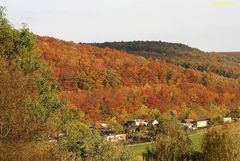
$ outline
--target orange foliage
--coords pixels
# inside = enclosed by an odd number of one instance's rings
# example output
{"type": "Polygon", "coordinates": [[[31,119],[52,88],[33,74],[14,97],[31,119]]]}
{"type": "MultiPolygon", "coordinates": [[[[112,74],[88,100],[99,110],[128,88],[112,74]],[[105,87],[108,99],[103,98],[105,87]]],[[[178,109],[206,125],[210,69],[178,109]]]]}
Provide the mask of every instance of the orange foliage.
{"type": "Polygon", "coordinates": [[[158,60],[148,60],[142,57],[130,55],[110,48],[101,49],[90,45],[82,44],[76,44],[62,41],[48,37],[38,37],[39,53],[49,64],[53,69],[62,87],[61,97],[69,101],[69,107],[72,108],[74,107],[79,108],[86,114],[86,118],[93,121],[110,119],[114,117],[120,120],[130,116],[135,117],[142,104],[152,110],[156,109],[162,112],[170,111],[184,112],[180,109],[182,104],[186,104],[192,111],[192,116],[197,117],[197,109],[202,108],[206,109],[212,104],[225,107],[240,104],[240,81],[236,79],[232,79],[224,78],[215,74],[209,73],[203,73],[189,69],[184,69],[180,67],[162,62],[158,60]],[[114,75],[109,75],[110,71],[114,71],[114,75]]]}

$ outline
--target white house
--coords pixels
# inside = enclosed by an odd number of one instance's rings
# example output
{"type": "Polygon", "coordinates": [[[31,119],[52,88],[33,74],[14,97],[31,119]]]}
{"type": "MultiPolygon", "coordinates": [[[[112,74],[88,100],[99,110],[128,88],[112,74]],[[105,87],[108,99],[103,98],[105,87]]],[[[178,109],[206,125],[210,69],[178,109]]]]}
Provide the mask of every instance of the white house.
{"type": "Polygon", "coordinates": [[[158,124],[158,122],[159,121],[155,120],[152,122],[152,126],[153,124],[154,126],[158,124]]]}
{"type": "Polygon", "coordinates": [[[201,121],[197,121],[197,128],[202,128],[207,127],[208,123],[208,120],[203,120],[201,121]]]}
{"type": "Polygon", "coordinates": [[[107,141],[114,142],[122,141],[126,141],[126,134],[120,134],[116,135],[108,135],[106,138],[107,141]]]}
{"type": "Polygon", "coordinates": [[[223,119],[224,123],[231,122],[232,122],[232,118],[230,117],[224,117],[223,119]]]}

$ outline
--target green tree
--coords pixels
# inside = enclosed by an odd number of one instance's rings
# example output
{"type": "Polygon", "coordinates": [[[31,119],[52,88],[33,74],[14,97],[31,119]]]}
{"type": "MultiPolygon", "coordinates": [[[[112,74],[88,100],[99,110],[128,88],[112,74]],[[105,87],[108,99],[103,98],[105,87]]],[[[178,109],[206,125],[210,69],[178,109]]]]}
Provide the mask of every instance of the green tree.
{"type": "Polygon", "coordinates": [[[49,127],[48,120],[58,111],[64,107],[64,103],[58,98],[58,93],[59,87],[55,79],[51,75],[50,71],[42,60],[36,55],[36,43],[33,35],[26,26],[18,30],[11,26],[5,17],[4,9],[2,6],[0,9],[0,68],[1,66],[0,75],[0,130],[0,142],[1,140],[0,149],[5,151],[0,153],[0,160],[27,160],[27,158],[18,158],[26,151],[26,147],[30,146],[37,138],[42,140],[42,136],[49,131],[49,127]],[[7,159],[11,156],[11,159],[7,159]]]}
{"type": "Polygon", "coordinates": [[[149,149],[148,148],[146,153],[143,153],[143,157],[145,161],[157,161],[155,160],[162,161],[167,161],[165,160],[172,161],[181,161],[188,160],[191,156],[192,149],[191,148],[191,142],[184,130],[183,130],[181,126],[176,120],[172,119],[170,120],[161,122],[159,126],[159,130],[160,129],[155,142],[153,148],[149,149]]]}
{"type": "Polygon", "coordinates": [[[80,78],[78,80],[78,87],[83,90],[92,90],[95,86],[95,80],[93,76],[90,74],[92,73],[90,69],[87,68],[83,70],[80,74],[80,78]]]}
{"type": "Polygon", "coordinates": [[[115,70],[112,69],[108,71],[107,74],[106,78],[103,82],[104,86],[107,88],[115,88],[119,86],[121,82],[121,78],[122,79],[120,74],[115,71],[115,70]]]}
{"type": "Polygon", "coordinates": [[[231,124],[227,124],[221,127],[218,127],[210,129],[206,135],[205,135],[203,143],[203,156],[204,156],[203,160],[206,161],[227,161],[225,160],[232,161],[239,161],[240,159],[240,148],[239,150],[240,144],[240,128],[239,123],[235,123],[231,124]]]}
{"type": "Polygon", "coordinates": [[[33,37],[26,26],[25,26],[19,30],[14,29],[9,23],[5,16],[5,9],[4,7],[0,7],[0,32],[0,54],[2,58],[4,58],[10,63],[17,57],[20,55],[33,52],[35,47],[35,41],[33,41],[33,37]]]}
{"type": "MultiPolygon", "coordinates": [[[[54,112],[63,107],[63,102],[58,98],[57,93],[59,89],[55,79],[51,77],[50,71],[46,69],[46,65],[37,57],[36,53],[36,49],[34,37],[25,26],[21,29],[17,30],[12,27],[6,19],[3,8],[1,8],[0,12],[1,17],[0,28],[0,46],[1,70],[1,74],[5,76],[2,79],[2,86],[1,90],[8,89],[9,87],[9,92],[5,92],[5,97],[4,96],[0,98],[3,103],[1,107],[1,111],[6,114],[17,115],[12,121],[8,121],[10,124],[16,121],[16,125],[20,127],[24,127],[27,123],[31,124],[32,128],[24,129],[28,131],[31,129],[31,133],[18,133],[17,136],[20,137],[24,137],[28,136],[30,140],[30,138],[35,134],[46,128],[46,124],[48,119],[54,112]],[[15,96],[11,94],[11,90],[19,91],[19,97],[15,96]],[[13,102],[4,103],[5,98],[11,99],[13,102]],[[20,102],[13,101],[20,99],[20,102]],[[16,107],[16,111],[12,110],[16,107]],[[5,109],[4,106],[8,106],[5,109]]],[[[11,135],[11,140],[14,138],[13,134],[19,130],[12,128],[9,133],[9,138],[11,135]]],[[[16,126],[12,124],[11,126],[16,126]]]]}
{"type": "Polygon", "coordinates": [[[74,118],[69,119],[65,125],[66,138],[61,142],[56,152],[56,159],[68,160],[91,161],[132,161],[134,160],[133,156],[128,153],[120,144],[112,144],[104,140],[98,133],[93,130],[90,130],[86,125],[79,121],[76,116],[75,120],[74,118]]]}
{"type": "Polygon", "coordinates": [[[36,54],[36,44],[33,34],[25,27],[18,30],[14,29],[9,23],[5,17],[4,8],[0,7],[0,12],[0,161],[7,161],[50,160],[48,161],[63,159],[83,160],[88,161],[124,161],[133,160],[131,156],[120,146],[113,145],[103,140],[98,133],[88,129],[86,125],[82,123],[83,119],[81,113],[77,110],[66,110],[64,101],[59,98],[58,93],[60,87],[47,66],[36,54]],[[58,136],[61,132],[65,136],[60,139],[58,145],[51,145],[47,144],[43,137],[46,135],[58,136]]]}

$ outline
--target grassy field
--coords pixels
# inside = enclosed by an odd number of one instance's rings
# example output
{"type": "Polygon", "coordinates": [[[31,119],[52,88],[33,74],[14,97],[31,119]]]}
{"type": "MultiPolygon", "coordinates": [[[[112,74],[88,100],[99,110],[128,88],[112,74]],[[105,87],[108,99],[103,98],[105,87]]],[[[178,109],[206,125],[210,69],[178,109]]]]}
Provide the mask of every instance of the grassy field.
{"type": "MultiPolygon", "coordinates": [[[[127,146],[128,150],[140,158],[141,157],[143,152],[145,152],[148,147],[150,148],[152,144],[151,142],[147,143],[135,144],[129,145],[127,146]]],[[[199,131],[201,132],[197,132],[195,133],[189,134],[189,138],[191,139],[193,148],[195,151],[201,151],[201,149],[202,139],[205,132],[203,131],[199,131]]]]}
{"type": "Polygon", "coordinates": [[[128,149],[129,151],[137,156],[143,155],[141,154],[149,147],[150,148],[152,144],[151,142],[148,143],[134,144],[128,146],[128,149]]]}
{"type": "Polygon", "coordinates": [[[201,151],[201,148],[203,136],[205,132],[199,132],[201,133],[190,134],[189,136],[190,140],[191,138],[192,144],[194,151],[201,151]]]}

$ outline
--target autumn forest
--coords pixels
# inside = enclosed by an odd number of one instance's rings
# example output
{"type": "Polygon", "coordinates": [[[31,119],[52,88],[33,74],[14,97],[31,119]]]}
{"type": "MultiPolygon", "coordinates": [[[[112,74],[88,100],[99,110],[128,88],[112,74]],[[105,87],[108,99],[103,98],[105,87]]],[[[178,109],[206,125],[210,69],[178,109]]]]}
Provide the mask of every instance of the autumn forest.
{"type": "MultiPolygon", "coordinates": [[[[220,115],[228,115],[230,111],[238,106],[240,102],[240,95],[239,91],[240,85],[240,80],[221,76],[215,72],[207,71],[201,71],[183,67],[167,63],[160,59],[147,59],[141,56],[133,55],[115,49],[107,48],[100,48],[86,44],[75,44],[48,37],[38,37],[39,53],[49,64],[53,69],[62,87],[60,96],[68,101],[68,108],[79,108],[84,112],[88,121],[116,120],[121,121],[141,117],[145,118],[152,117],[159,112],[174,112],[179,118],[183,118],[188,114],[191,118],[198,119],[207,118],[220,115]]],[[[239,60],[230,56],[226,59],[226,56],[219,55],[227,60],[239,60]]],[[[196,49],[192,49],[194,56],[194,52],[201,52],[196,49]]],[[[189,58],[190,64],[194,59],[189,58]]],[[[219,56],[217,53],[213,58],[219,56]]],[[[170,44],[168,47],[175,47],[170,44]]],[[[207,56],[203,54],[203,59],[207,56]]],[[[203,66],[206,61],[202,61],[203,66]]]]}
{"type": "MultiPolygon", "coordinates": [[[[179,43],[174,43],[159,41],[127,41],[96,43],[83,43],[63,40],[50,36],[42,36],[37,32],[33,32],[25,23],[18,29],[8,20],[6,8],[0,5],[0,161],[227,161],[240,161],[240,52],[207,52],[179,43]]],[[[47,14],[54,15],[50,12],[41,10],[44,16],[44,23],[47,14]]]]}

